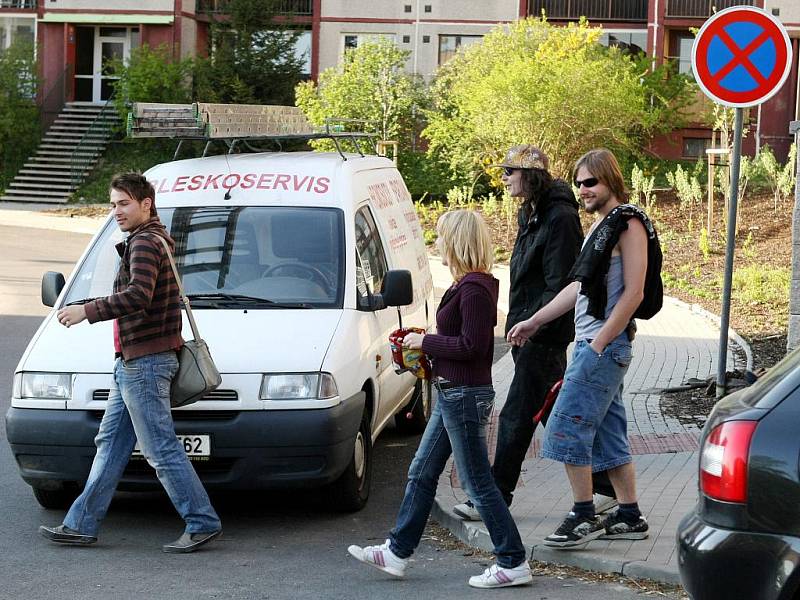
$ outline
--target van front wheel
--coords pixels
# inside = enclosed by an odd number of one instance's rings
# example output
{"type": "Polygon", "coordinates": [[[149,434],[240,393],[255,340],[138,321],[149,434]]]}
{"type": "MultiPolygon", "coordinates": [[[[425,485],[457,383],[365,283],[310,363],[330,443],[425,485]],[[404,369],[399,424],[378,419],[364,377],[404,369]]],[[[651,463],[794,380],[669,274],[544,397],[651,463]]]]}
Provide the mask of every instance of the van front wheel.
{"type": "Polygon", "coordinates": [[[370,490],[372,469],[372,446],[370,426],[370,417],[368,412],[364,410],[359,429],[354,440],[353,453],[350,462],[342,475],[332,484],[331,489],[334,504],[338,510],[349,512],[361,510],[365,505],[368,499],[370,490]]]}
{"type": "Polygon", "coordinates": [[[432,383],[428,380],[419,379],[417,382],[410,402],[405,406],[401,410],[395,417],[395,423],[399,431],[404,434],[419,434],[423,433],[430,417],[432,406],[432,383]]]}
{"type": "Polygon", "coordinates": [[[33,487],[33,492],[36,499],[43,508],[50,509],[68,509],[77,497],[77,490],[67,489],[62,489],[52,490],[33,487]]]}

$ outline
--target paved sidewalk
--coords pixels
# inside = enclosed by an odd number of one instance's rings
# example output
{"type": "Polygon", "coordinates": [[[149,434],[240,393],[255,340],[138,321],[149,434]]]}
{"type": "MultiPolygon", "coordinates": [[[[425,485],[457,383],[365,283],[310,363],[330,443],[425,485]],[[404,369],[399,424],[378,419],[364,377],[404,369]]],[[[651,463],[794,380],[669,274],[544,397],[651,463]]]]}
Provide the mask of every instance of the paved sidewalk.
{"type": "MultiPolygon", "coordinates": [[[[634,356],[626,378],[624,400],[629,420],[629,436],[636,466],[639,503],[650,524],[650,537],[642,541],[592,541],[582,550],[559,551],[543,546],[543,538],[553,532],[572,506],[572,498],[563,465],[537,456],[543,430],[538,426],[522,472],[511,510],[532,559],[577,566],[589,570],[620,573],[633,577],[648,578],[668,583],[679,583],[675,537],[678,522],[697,502],[697,452],[700,429],[695,425],[684,425],[676,418],[662,414],[659,395],[652,389],[678,385],[690,377],[705,378],[715,373],[719,328],[703,311],[671,298],[665,298],[664,308],[654,319],[638,322],[639,330],[633,344],[634,356]]],[[[441,479],[432,516],[466,543],[491,552],[493,545],[482,522],[464,522],[452,513],[452,506],[467,499],[460,487],[451,461],[441,479]]],[[[496,441],[497,416],[505,400],[513,373],[513,361],[509,352],[495,364],[493,370],[496,404],[489,431],[490,454],[496,441]]],[[[738,367],[732,346],[728,351],[727,370],[738,367]]],[[[502,280],[508,269],[494,272],[502,280]]]]}

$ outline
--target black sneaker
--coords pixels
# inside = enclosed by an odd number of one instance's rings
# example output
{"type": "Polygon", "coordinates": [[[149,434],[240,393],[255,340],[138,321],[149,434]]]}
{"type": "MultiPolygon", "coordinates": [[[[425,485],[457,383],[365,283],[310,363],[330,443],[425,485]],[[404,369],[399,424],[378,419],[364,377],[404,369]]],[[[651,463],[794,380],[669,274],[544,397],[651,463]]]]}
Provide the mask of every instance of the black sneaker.
{"type": "Polygon", "coordinates": [[[603,520],[599,517],[579,517],[574,512],[570,512],[566,518],[556,530],[554,533],[545,538],[544,544],[551,547],[560,548],[571,548],[585,545],[590,541],[600,537],[604,531],[603,520]]]}
{"type": "Polygon", "coordinates": [[[640,516],[634,523],[629,523],[621,518],[618,510],[606,518],[605,523],[605,532],[601,535],[601,539],[609,539],[640,540],[645,539],[649,536],[648,532],[649,526],[644,516],[640,516]]]}

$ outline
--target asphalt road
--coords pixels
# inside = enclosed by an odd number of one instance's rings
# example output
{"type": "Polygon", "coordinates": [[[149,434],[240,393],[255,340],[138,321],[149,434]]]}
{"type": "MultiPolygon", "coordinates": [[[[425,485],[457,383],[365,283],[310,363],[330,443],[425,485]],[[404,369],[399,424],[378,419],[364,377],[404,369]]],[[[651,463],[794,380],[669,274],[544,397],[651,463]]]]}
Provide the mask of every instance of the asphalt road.
{"type": "MultiPolygon", "coordinates": [[[[402,495],[406,470],[419,439],[388,430],[381,436],[376,448],[371,500],[360,513],[342,514],[328,510],[325,497],[312,491],[287,494],[215,494],[212,499],[224,523],[224,537],[192,555],[165,555],[160,545],[179,536],[183,525],[164,494],[118,494],[103,525],[98,545],[82,548],[55,546],[40,538],[35,529],[41,524],[59,524],[64,513],[41,508],[19,475],[5,438],[5,428],[0,430],[0,599],[171,599],[294,599],[349,598],[358,599],[475,598],[489,594],[530,599],[567,600],[586,598],[601,600],[628,600],[640,595],[619,585],[537,576],[531,588],[490,592],[469,588],[465,580],[489,566],[489,559],[446,546],[427,535],[413,559],[406,579],[398,581],[356,562],[345,552],[348,544],[380,543],[391,526],[402,495]]],[[[0,226],[0,409],[4,415],[9,405],[13,369],[46,311],[39,299],[39,281],[44,270],[59,270],[67,274],[87,242],[89,236],[33,229],[13,229],[0,226]]]]}

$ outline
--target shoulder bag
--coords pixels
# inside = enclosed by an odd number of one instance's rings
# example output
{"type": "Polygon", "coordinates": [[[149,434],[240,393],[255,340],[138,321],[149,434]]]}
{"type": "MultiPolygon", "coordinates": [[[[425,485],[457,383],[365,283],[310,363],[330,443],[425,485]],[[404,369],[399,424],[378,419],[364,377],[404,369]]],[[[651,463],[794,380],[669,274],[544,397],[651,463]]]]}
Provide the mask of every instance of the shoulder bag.
{"type": "Polygon", "coordinates": [[[164,246],[172,268],[193,334],[193,340],[185,341],[178,353],[179,369],[172,381],[171,390],[171,407],[175,408],[193,403],[214,390],[221,384],[221,376],[213,361],[206,343],[200,336],[197,326],[192,313],[189,300],[185,293],[172,253],[164,237],[158,236],[164,246]]]}

